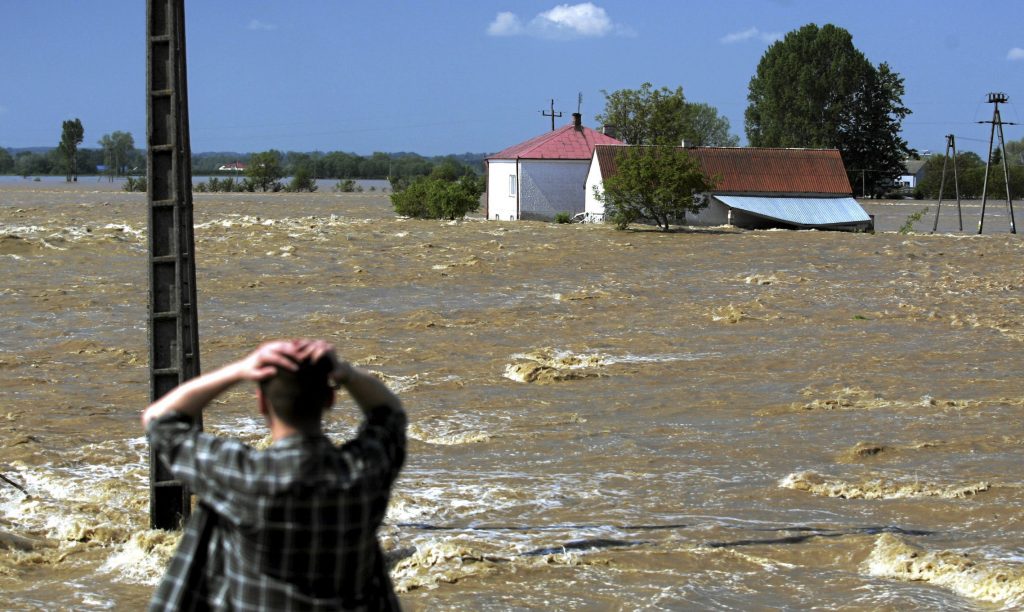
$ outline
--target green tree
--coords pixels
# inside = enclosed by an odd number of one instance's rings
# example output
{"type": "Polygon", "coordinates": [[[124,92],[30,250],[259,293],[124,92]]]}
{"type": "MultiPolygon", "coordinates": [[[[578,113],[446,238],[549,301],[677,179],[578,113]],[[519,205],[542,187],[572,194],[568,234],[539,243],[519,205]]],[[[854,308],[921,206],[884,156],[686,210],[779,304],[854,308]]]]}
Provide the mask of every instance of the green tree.
{"type": "Polygon", "coordinates": [[[474,176],[463,176],[453,181],[435,177],[419,177],[405,188],[390,195],[396,213],[408,217],[451,220],[462,218],[468,213],[479,209],[481,196],[484,188],[482,179],[474,176]]]}
{"type": "Polygon", "coordinates": [[[730,133],[730,123],[728,118],[719,115],[716,107],[703,103],[688,103],[686,109],[686,129],[682,137],[688,146],[703,146],[736,147],[739,143],[739,137],[730,133]]]}
{"type": "Polygon", "coordinates": [[[884,62],[875,68],[854,45],[849,31],[830,24],[820,27],[810,24],[787,34],[784,39],[771,45],[762,57],[749,84],[748,105],[745,115],[747,136],[751,146],[836,148],[840,150],[847,169],[857,176],[863,170],[873,192],[879,185],[895,179],[906,170],[902,162],[913,153],[900,135],[902,121],[911,111],[901,103],[904,92],[903,79],[884,62]]]}
{"type": "Polygon", "coordinates": [[[605,215],[621,229],[625,229],[631,222],[641,219],[652,219],[662,231],[668,231],[672,221],[684,220],[686,212],[696,212],[706,206],[706,202],[696,200],[694,195],[712,190],[718,179],[705,176],[696,160],[683,148],[671,146],[635,146],[623,147],[616,155],[616,172],[605,179],[603,193],[595,189],[595,194],[605,207],[605,215]]]}
{"type": "Polygon", "coordinates": [[[72,120],[65,120],[62,124],[62,133],[60,142],[58,146],[58,151],[63,158],[65,163],[66,177],[67,182],[77,181],[78,176],[77,165],[77,161],[78,145],[84,140],[84,129],[80,120],[76,118],[72,120]]]}
{"type": "Polygon", "coordinates": [[[0,148],[0,174],[8,174],[14,171],[15,167],[15,161],[8,150],[5,148],[0,148]]]}
{"type": "Polygon", "coordinates": [[[135,144],[131,132],[115,131],[110,134],[104,134],[98,142],[103,151],[104,163],[111,178],[125,174],[126,167],[134,150],[135,144]]]}
{"type": "Polygon", "coordinates": [[[650,82],[644,82],[638,90],[626,89],[609,92],[602,90],[606,98],[605,112],[594,117],[599,123],[612,127],[617,137],[630,144],[678,146],[684,141],[690,146],[736,146],[739,138],[729,133],[730,125],[727,118],[719,116],[716,109],[708,104],[687,102],[684,96],[682,86],[672,90],[666,87],[654,90],[650,82]]]}
{"type": "Polygon", "coordinates": [[[1007,141],[1005,146],[1007,154],[1007,160],[1008,164],[1013,165],[1024,166],[1024,137],[1016,141],[1007,141]]]}
{"type": "MultiPolygon", "coordinates": [[[[946,175],[945,184],[942,189],[944,200],[955,199],[956,195],[956,188],[958,184],[961,197],[965,199],[980,198],[982,190],[982,182],[984,175],[984,162],[975,152],[960,152],[956,159],[957,180],[954,184],[953,168],[953,159],[946,162],[946,175]]],[[[930,156],[926,159],[922,173],[922,177],[917,187],[926,198],[937,200],[942,179],[942,171],[944,155],[936,154],[930,156]]]]}
{"type": "Polygon", "coordinates": [[[282,164],[282,154],[274,149],[263,152],[253,154],[245,171],[246,176],[256,188],[264,192],[269,191],[279,191],[282,187],[280,180],[284,175],[282,164]]]}
{"type": "Polygon", "coordinates": [[[286,188],[286,191],[293,192],[307,192],[311,193],[316,191],[318,187],[309,168],[305,166],[300,166],[295,172],[291,180],[286,188]]]}

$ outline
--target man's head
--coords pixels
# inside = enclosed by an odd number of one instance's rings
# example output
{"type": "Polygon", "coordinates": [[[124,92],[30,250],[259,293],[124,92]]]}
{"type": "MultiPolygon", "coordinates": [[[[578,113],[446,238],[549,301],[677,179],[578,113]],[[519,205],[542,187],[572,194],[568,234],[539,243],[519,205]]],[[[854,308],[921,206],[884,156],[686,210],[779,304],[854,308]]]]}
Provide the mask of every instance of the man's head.
{"type": "Polygon", "coordinates": [[[298,369],[293,372],[279,366],[275,375],[263,380],[259,384],[263,400],[273,415],[282,422],[297,429],[307,429],[319,427],[322,413],[333,404],[334,394],[328,378],[332,365],[329,359],[322,358],[315,363],[308,360],[298,362],[298,369]]]}

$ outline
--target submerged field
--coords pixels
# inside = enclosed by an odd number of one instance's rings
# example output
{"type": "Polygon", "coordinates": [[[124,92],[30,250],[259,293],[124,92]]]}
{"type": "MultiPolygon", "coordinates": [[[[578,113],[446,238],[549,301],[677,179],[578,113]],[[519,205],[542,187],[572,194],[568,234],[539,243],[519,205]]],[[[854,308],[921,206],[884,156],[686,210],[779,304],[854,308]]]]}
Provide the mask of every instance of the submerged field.
{"type": "MultiPolygon", "coordinates": [[[[266,339],[281,336],[326,336],[349,358],[380,374],[403,397],[410,415],[410,454],[381,534],[404,605],[411,610],[485,608],[617,609],[739,608],[990,609],[1024,604],[1024,561],[1022,501],[1024,286],[1021,240],[1006,233],[1005,203],[990,203],[985,235],[977,236],[978,202],[963,207],[966,233],[896,234],[911,213],[929,207],[916,229],[930,231],[935,202],[867,203],[880,231],[875,234],[707,229],[664,234],[647,230],[620,232],[606,226],[470,220],[454,223],[397,219],[383,194],[196,195],[196,228],[202,365],[210,370],[266,339]]],[[[145,603],[176,541],[174,534],[147,530],[147,449],[136,419],[148,396],[145,197],[92,186],[30,185],[0,185],[0,298],[5,330],[0,336],[0,472],[29,493],[0,482],[0,603],[6,608],[138,608],[145,603]]],[[[266,443],[248,388],[238,388],[206,413],[208,430],[266,443]]],[[[330,417],[331,431],[342,440],[358,422],[352,408],[342,404],[330,417]]],[[[956,207],[944,201],[939,232],[957,229],[956,207]]]]}

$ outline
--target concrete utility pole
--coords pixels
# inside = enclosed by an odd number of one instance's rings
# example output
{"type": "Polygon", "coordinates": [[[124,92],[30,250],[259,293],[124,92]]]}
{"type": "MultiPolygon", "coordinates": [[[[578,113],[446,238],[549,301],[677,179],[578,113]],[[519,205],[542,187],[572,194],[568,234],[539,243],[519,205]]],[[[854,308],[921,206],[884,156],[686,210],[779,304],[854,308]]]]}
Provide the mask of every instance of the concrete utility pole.
{"type": "Polygon", "coordinates": [[[544,111],[540,111],[543,116],[547,117],[551,117],[551,131],[555,131],[555,118],[557,117],[561,118],[564,114],[560,111],[556,113],[554,110],[554,102],[551,98],[550,105],[550,113],[544,111]]]}
{"type": "Polygon", "coordinates": [[[952,148],[953,166],[953,173],[959,223],[959,231],[963,232],[963,226],[960,194],[958,184],[957,159],[957,154],[954,135],[950,134],[946,136],[947,141],[940,181],[940,186],[936,214],[933,226],[932,233],[937,231],[939,215],[941,208],[944,187],[946,175],[946,169],[950,154],[952,148]]]}
{"type": "MultiPolygon", "coordinates": [[[[190,146],[187,99],[184,0],[147,0],[147,153],[149,228],[149,281],[150,398],[154,401],[181,383],[198,375],[200,370],[196,300],[190,146]]],[[[172,476],[159,459],[150,454],[150,524],[152,528],[178,529],[191,512],[190,491],[172,476]]]]}
{"type": "MultiPolygon", "coordinates": [[[[986,207],[988,182],[994,138],[998,127],[998,134],[1001,152],[1001,157],[1004,174],[1009,220],[1010,233],[1016,233],[1006,156],[1005,144],[1002,127],[1004,123],[1001,119],[999,104],[1008,102],[1008,97],[1005,93],[995,92],[988,94],[988,103],[994,104],[993,120],[989,121],[981,121],[977,123],[990,123],[992,126],[991,130],[983,184],[983,194],[981,212],[978,228],[978,234],[982,233],[986,207]]],[[[1007,125],[1017,125],[1014,123],[1006,122],[1007,125]]]]}

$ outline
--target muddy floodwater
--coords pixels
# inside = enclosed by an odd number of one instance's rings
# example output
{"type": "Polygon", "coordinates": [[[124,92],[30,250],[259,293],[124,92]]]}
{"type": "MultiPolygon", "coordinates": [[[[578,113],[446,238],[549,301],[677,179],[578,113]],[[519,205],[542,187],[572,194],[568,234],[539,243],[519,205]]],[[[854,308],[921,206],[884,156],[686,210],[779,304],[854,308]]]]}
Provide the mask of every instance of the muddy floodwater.
{"type": "MultiPolygon", "coordinates": [[[[410,454],[380,534],[402,602],[410,610],[465,609],[998,609],[1024,606],[1024,386],[1024,242],[1007,231],[1005,203],[990,203],[985,235],[975,235],[980,203],[964,203],[965,234],[956,232],[956,207],[944,202],[939,233],[898,234],[909,215],[935,202],[864,203],[881,230],[876,234],[708,229],[668,233],[534,222],[422,221],[395,218],[385,194],[197,194],[195,205],[202,366],[208,371],[272,337],[328,337],[345,357],[377,373],[402,396],[410,416],[410,454]]],[[[146,197],[84,182],[73,186],[22,183],[0,185],[0,474],[0,609],[138,609],[145,604],[176,543],[178,534],[148,530],[148,451],[137,418],[148,397],[146,197]]],[[[207,430],[267,445],[249,387],[238,387],[207,410],[207,430]]],[[[331,436],[343,440],[359,422],[350,402],[329,415],[331,436]]],[[[931,211],[914,227],[931,230],[931,211]]]]}

